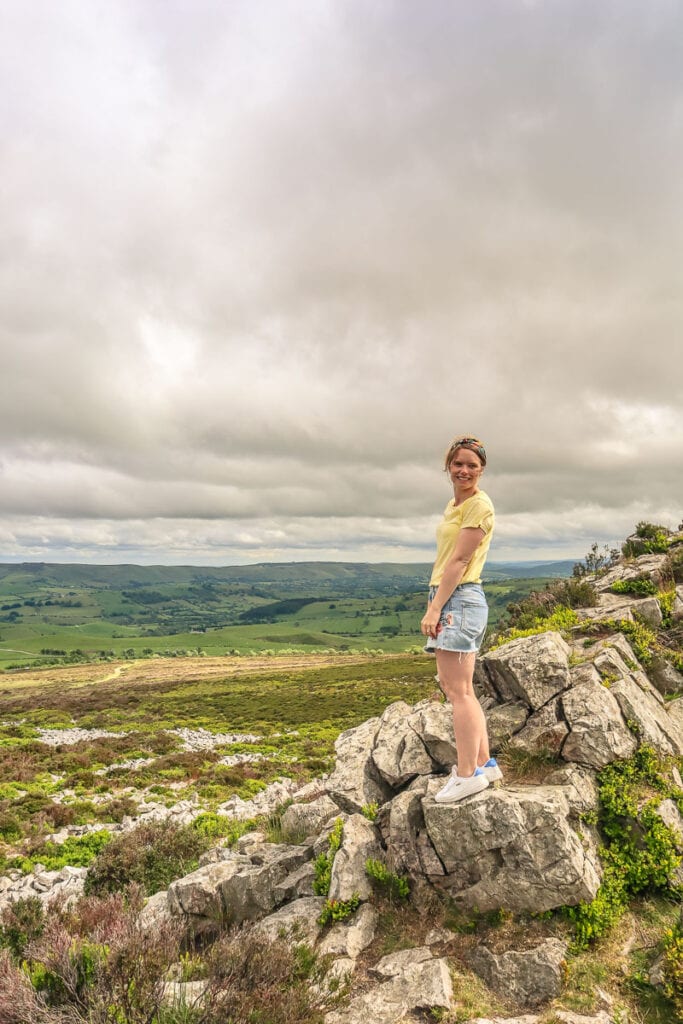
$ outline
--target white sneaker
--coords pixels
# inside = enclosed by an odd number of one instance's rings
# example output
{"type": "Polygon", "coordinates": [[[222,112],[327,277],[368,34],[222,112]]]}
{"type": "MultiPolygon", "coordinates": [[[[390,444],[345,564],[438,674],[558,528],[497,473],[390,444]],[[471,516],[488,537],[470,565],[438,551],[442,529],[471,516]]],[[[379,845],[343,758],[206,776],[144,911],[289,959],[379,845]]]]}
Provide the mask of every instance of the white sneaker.
{"type": "Polygon", "coordinates": [[[441,803],[456,802],[466,797],[480,792],[489,786],[489,780],[482,768],[477,768],[472,776],[463,778],[457,775],[454,770],[445,785],[435,796],[435,801],[441,803]]]}
{"type": "Polygon", "coordinates": [[[503,774],[495,759],[491,758],[482,766],[482,770],[486,776],[490,783],[502,780],[503,778],[503,774]]]}

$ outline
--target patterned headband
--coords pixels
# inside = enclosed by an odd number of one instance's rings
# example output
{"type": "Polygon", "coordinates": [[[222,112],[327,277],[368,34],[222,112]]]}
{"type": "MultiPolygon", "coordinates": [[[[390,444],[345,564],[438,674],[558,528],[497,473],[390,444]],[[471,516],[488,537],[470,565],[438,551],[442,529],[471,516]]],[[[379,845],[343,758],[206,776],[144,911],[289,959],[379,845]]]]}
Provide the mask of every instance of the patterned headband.
{"type": "Polygon", "coordinates": [[[467,448],[473,451],[482,458],[482,461],[486,462],[486,454],[484,446],[476,439],[474,438],[463,437],[455,440],[452,444],[450,450],[454,450],[461,447],[467,448]]]}

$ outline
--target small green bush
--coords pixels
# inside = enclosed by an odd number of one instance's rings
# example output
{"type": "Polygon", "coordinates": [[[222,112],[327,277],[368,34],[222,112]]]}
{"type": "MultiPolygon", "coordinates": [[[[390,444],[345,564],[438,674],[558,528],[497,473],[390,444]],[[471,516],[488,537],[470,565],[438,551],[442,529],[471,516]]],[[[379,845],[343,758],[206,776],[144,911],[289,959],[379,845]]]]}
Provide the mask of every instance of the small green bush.
{"type": "Polygon", "coordinates": [[[389,870],[384,862],[374,859],[367,859],[365,865],[366,873],[383,893],[390,899],[406,900],[410,894],[410,886],[408,878],[404,876],[400,876],[389,870]]]}
{"type": "Polygon", "coordinates": [[[168,887],[171,882],[195,869],[199,857],[210,845],[208,838],[190,825],[184,826],[173,825],[166,822],[156,822],[141,825],[127,833],[113,838],[98,855],[88,871],[85,884],[85,894],[103,895],[122,891],[132,883],[136,883],[148,896],[168,887]]]}
{"type": "Polygon", "coordinates": [[[624,594],[632,594],[644,596],[652,595],[657,593],[657,586],[647,577],[641,576],[636,578],[628,580],[618,580],[613,583],[610,589],[615,593],[624,594]]]}
{"type": "Polygon", "coordinates": [[[8,948],[17,960],[21,959],[28,943],[40,937],[44,929],[45,923],[45,914],[42,902],[35,896],[17,900],[5,907],[0,918],[0,947],[8,948]]]}
{"type": "Polygon", "coordinates": [[[669,545],[670,531],[662,525],[641,521],[636,525],[635,536],[626,540],[622,546],[622,552],[625,557],[637,557],[642,554],[667,552],[669,545]]]}
{"type": "Polygon", "coordinates": [[[665,982],[665,991],[667,995],[673,1002],[679,1020],[683,1020],[683,930],[680,925],[666,932],[664,940],[663,971],[665,982]]]}
{"type": "Polygon", "coordinates": [[[379,809],[379,806],[377,802],[372,802],[361,807],[361,812],[369,821],[373,822],[376,820],[379,809]]]}
{"type": "Polygon", "coordinates": [[[683,799],[683,793],[665,780],[661,764],[652,748],[642,747],[629,759],[610,764],[598,774],[600,805],[598,823],[605,842],[600,852],[603,868],[603,880],[595,898],[592,902],[564,908],[565,914],[574,925],[576,949],[581,949],[608,931],[625,910],[631,898],[645,891],[669,891],[673,874],[682,860],[677,850],[677,837],[656,812],[656,808],[663,798],[670,797],[679,802],[683,799]],[[643,796],[654,791],[659,795],[643,802],[643,796]]]}
{"type": "Polygon", "coordinates": [[[331,874],[334,858],[341,845],[343,833],[343,819],[337,818],[329,838],[327,853],[321,853],[314,862],[314,868],[315,874],[313,884],[313,890],[316,895],[328,895],[331,881],[331,874]]]}
{"type": "Polygon", "coordinates": [[[352,916],[358,909],[361,903],[360,896],[355,893],[347,900],[328,899],[324,905],[319,918],[319,923],[324,926],[332,922],[337,922],[345,920],[352,916]]]}

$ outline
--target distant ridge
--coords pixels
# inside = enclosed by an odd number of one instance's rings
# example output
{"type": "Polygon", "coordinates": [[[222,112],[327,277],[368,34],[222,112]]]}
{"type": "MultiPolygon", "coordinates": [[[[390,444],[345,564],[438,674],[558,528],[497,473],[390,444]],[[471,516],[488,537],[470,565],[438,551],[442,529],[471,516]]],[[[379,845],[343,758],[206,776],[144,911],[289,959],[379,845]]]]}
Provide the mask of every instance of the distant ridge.
{"type": "MultiPolygon", "coordinates": [[[[50,586],[141,586],[166,583],[187,583],[199,581],[262,584],[290,584],[296,588],[311,583],[345,588],[360,585],[372,588],[374,584],[386,587],[388,582],[401,589],[426,586],[432,563],[382,563],[309,561],[305,562],[279,562],[221,566],[106,564],[30,562],[14,563],[0,563],[0,581],[8,583],[12,580],[25,582],[29,579],[50,586]]],[[[570,576],[574,560],[537,561],[491,562],[487,564],[484,578],[492,580],[517,578],[570,576]]]]}

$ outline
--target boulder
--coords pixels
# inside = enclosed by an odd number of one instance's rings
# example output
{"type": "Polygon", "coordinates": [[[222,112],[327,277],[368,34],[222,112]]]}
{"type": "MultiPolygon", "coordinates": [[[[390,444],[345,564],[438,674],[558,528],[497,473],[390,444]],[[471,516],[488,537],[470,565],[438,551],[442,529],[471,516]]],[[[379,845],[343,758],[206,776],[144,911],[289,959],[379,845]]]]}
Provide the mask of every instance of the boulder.
{"type": "Polygon", "coordinates": [[[368,903],[362,905],[348,921],[340,922],[332,926],[319,943],[317,948],[318,954],[347,958],[355,960],[364,949],[373,941],[376,931],[378,920],[377,911],[368,903]]]}
{"type": "Polygon", "coordinates": [[[295,870],[302,867],[312,856],[312,847],[261,843],[248,848],[249,854],[221,849],[222,860],[204,865],[188,875],[172,883],[168,891],[168,907],[171,914],[185,918],[190,931],[195,934],[215,931],[220,924],[226,921],[234,923],[257,919],[273,911],[283,897],[283,890],[277,888],[295,870]]]}
{"type": "Polygon", "coordinates": [[[382,854],[378,833],[373,824],[360,814],[353,814],[345,821],[341,845],[335,856],[332,868],[329,895],[330,899],[346,901],[356,894],[363,899],[368,899],[372,893],[372,884],[365,870],[365,863],[368,858],[376,859],[382,854]]]}
{"type": "Polygon", "coordinates": [[[601,576],[597,577],[594,581],[595,588],[600,592],[607,592],[615,582],[633,580],[640,577],[648,578],[658,586],[661,581],[661,572],[667,557],[665,553],[643,554],[628,562],[620,562],[601,576]]]}
{"type": "Polygon", "coordinates": [[[428,753],[434,764],[446,767],[450,767],[457,760],[453,725],[451,704],[425,700],[416,705],[410,718],[410,722],[415,731],[420,737],[428,753]]]}
{"type": "Polygon", "coordinates": [[[424,829],[424,818],[422,810],[422,798],[427,789],[425,784],[419,789],[407,790],[397,795],[391,803],[387,832],[384,837],[387,848],[387,857],[390,868],[397,874],[409,873],[412,877],[419,875],[423,867],[417,844],[417,837],[424,829]]]}
{"type": "Polygon", "coordinates": [[[597,769],[604,767],[615,760],[632,756],[637,746],[636,739],[627,727],[618,702],[611,689],[602,684],[596,670],[590,665],[591,676],[584,682],[571,688],[562,695],[561,700],[563,715],[568,727],[569,734],[561,750],[563,760],[575,762],[597,769]]]}
{"type": "Polygon", "coordinates": [[[476,947],[468,957],[468,964],[494,992],[520,1006],[534,1007],[547,1002],[558,995],[562,987],[562,972],[568,944],[551,937],[533,948],[519,951],[511,950],[496,954],[483,945],[476,947]]]}
{"type": "Polygon", "coordinates": [[[169,912],[175,916],[184,918],[190,932],[195,935],[205,932],[215,932],[225,920],[225,909],[221,896],[220,885],[223,880],[232,878],[244,866],[249,865],[248,858],[235,855],[231,860],[205,865],[186,876],[173,882],[170,886],[167,893],[169,912]]]}
{"type": "Polygon", "coordinates": [[[647,677],[661,695],[683,694],[683,675],[676,669],[672,663],[662,656],[654,656],[647,668],[647,677]]]}
{"type": "Polygon", "coordinates": [[[528,717],[525,726],[510,739],[510,747],[524,750],[528,752],[541,754],[545,753],[558,754],[569,732],[568,726],[562,715],[562,709],[560,698],[555,698],[528,717]]]}
{"type": "Polygon", "coordinates": [[[285,877],[283,881],[274,887],[275,905],[303,897],[313,895],[313,883],[315,876],[315,869],[312,862],[307,862],[296,869],[285,877]]]}
{"type": "Polygon", "coordinates": [[[654,747],[657,751],[667,754],[683,754],[683,735],[668,711],[663,705],[661,696],[642,672],[633,672],[611,685],[610,692],[617,700],[626,723],[632,723],[641,741],[654,747]]]}
{"type": "Polygon", "coordinates": [[[544,784],[562,786],[566,797],[573,812],[577,816],[596,809],[599,804],[599,793],[595,775],[589,770],[581,768],[574,764],[567,764],[559,767],[549,774],[544,780],[544,784]]]}
{"type": "Polygon", "coordinates": [[[365,806],[371,803],[382,803],[391,796],[391,789],[379,774],[372,759],[372,752],[380,722],[379,718],[372,718],[355,728],[347,730],[340,735],[335,742],[337,758],[334,770],[326,781],[326,787],[328,794],[339,807],[350,813],[359,812],[365,806]]]}
{"type": "Polygon", "coordinates": [[[282,891],[278,886],[294,871],[310,860],[312,853],[311,847],[267,843],[253,849],[249,855],[249,864],[240,866],[239,870],[222,879],[219,886],[226,916],[231,923],[255,920],[272,911],[278,904],[282,891]]]}
{"type": "Polygon", "coordinates": [[[570,685],[569,665],[568,658],[570,649],[558,632],[547,632],[542,634],[513,640],[484,656],[481,660],[484,670],[500,701],[505,702],[521,701],[530,708],[537,710],[570,685]]]}
{"type": "Polygon", "coordinates": [[[380,983],[352,998],[348,1006],[328,1013],[324,1019],[327,1024],[396,1024],[413,1011],[449,1010],[453,994],[451,979],[446,960],[442,958],[433,958],[429,950],[405,950],[384,958],[372,972],[383,979],[380,983]]]}
{"type": "Polygon", "coordinates": [[[257,934],[262,935],[269,940],[273,941],[279,938],[284,938],[295,944],[304,942],[311,946],[315,944],[323,930],[319,922],[319,918],[325,902],[324,897],[309,896],[295,900],[259,921],[254,927],[257,934]]]}
{"type": "Polygon", "coordinates": [[[460,803],[439,805],[429,795],[422,800],[427,834],[445,874],[430,880],[448,893],[457,904],[486,911],[504,907],[513,911],[541,912],[563,905],[593,900],[600,883],[600,865],[592,835],[579,836],[571,824],[573,794],[565,793],[565,787],[545,785],[488,790],[460,803]]]}
{"type": "Polygon", "coordinates": [[[506,742],[523,728],[529,716],[529,709],[523,704],[519,702],[514,703],[498,704],[485,712],[491,752],[495,754],[499,752],[506,742]]]}
{"type": "Polygon", "coordinates": [[[423,741],[411,724],[412,708],[402,700],[387,707],[381,717],[372,752],[372,760],[380,775],[388,785],[395,789],[401,787],[418,775],[427,775],[433,771],[434,766],[423,741]]]}
{"type": "Polygon", "coordinates": [[[281,830],[283,838],[286,842],[295,842],[300,839],[318,832],[327,821],[338,814],[339,808],[326,794],[309,803],[294,803],[287,808],[282,816],[281,823],[281,830]]]}

